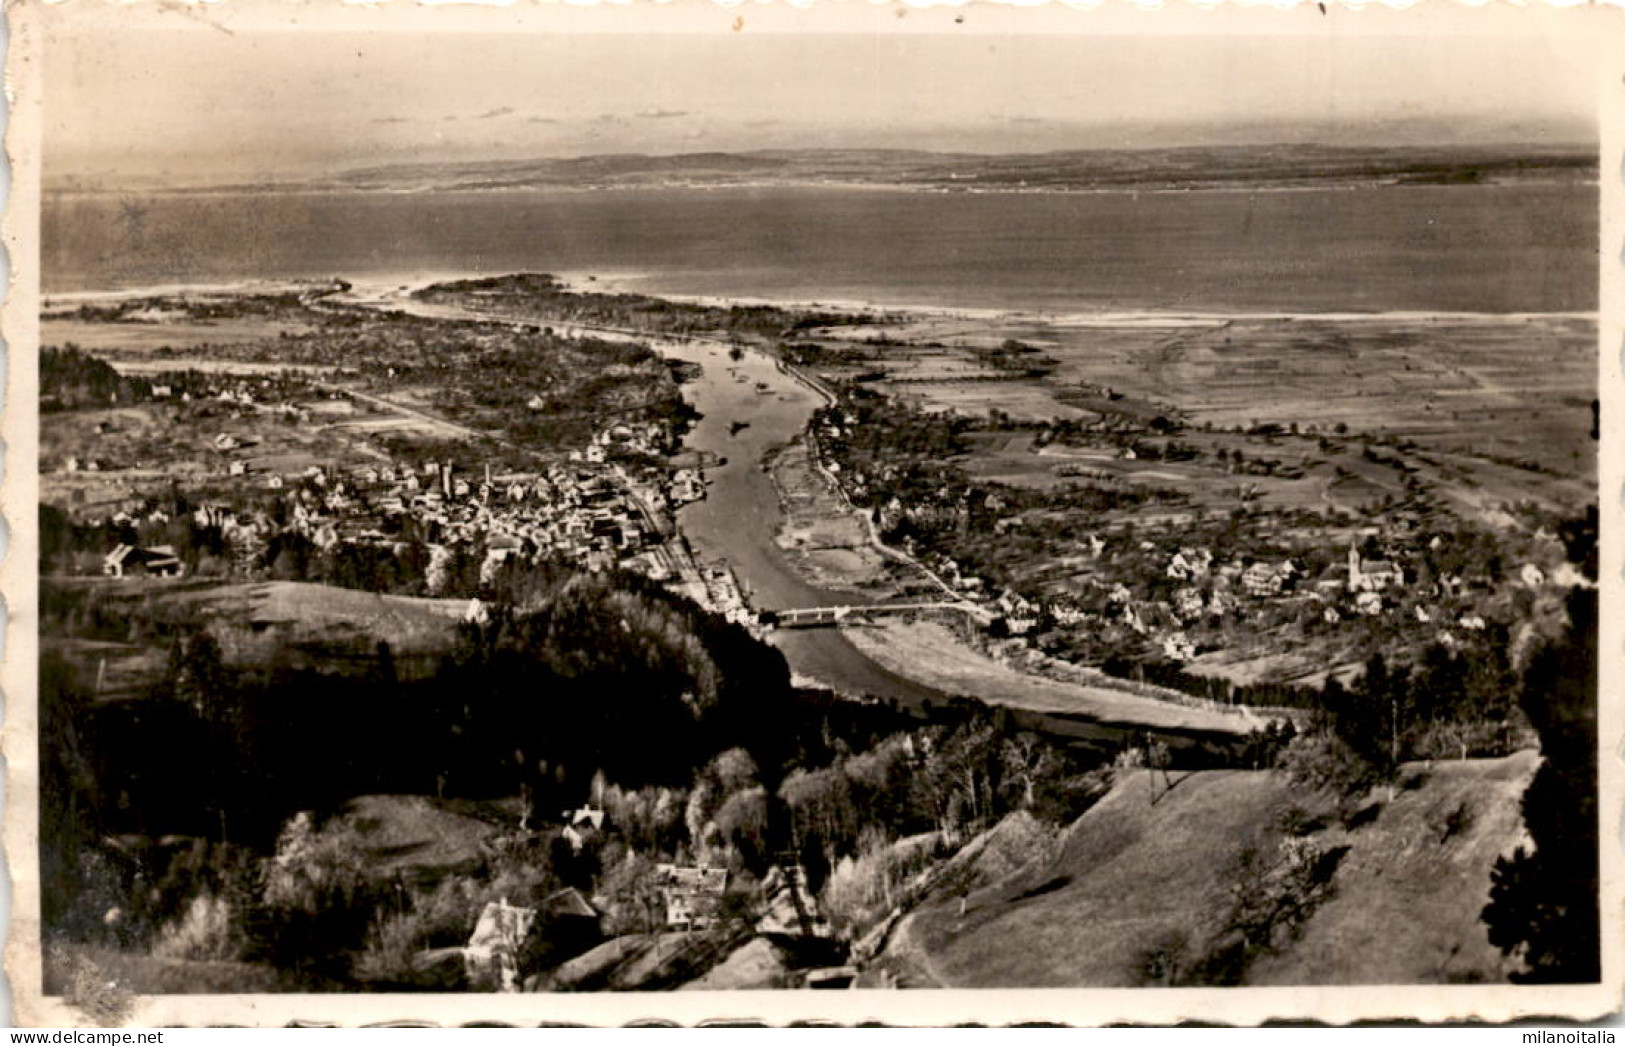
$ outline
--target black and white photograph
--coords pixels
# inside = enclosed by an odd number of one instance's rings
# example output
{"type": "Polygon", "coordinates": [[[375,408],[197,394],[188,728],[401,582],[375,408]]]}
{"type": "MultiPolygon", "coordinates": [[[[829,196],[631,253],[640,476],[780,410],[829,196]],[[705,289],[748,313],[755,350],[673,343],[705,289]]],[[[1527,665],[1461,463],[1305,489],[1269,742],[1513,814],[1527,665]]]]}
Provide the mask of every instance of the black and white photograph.
{"type": "Polygon", "coordinates": [[[989,1013],[1031,1019],[1594,1017],[1618,1005],[1618,712],[1599,701],[1620,637],[1598,649],[1616,575],[1606,385],[1617,378],[1620,41],[1617,11],[1547,7],[1272,10],[671,3],[465,9],[252,0],[13,6],[7,476],[7,847],[15,889],[7,967],[25,1020],[103,1025],[402,1016],[622,1022],[665,1014],[757,1014],[934,1024],[989,1013]]]}

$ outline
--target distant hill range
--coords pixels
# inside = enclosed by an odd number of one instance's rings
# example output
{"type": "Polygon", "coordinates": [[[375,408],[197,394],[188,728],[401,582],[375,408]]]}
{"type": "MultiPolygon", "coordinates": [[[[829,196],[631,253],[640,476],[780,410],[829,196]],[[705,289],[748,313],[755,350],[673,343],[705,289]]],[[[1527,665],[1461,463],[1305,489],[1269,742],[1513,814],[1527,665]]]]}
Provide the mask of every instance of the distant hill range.
{"type": "Polygon", "coordinates": [[[846,185],[944,191],[1077,191],[1114,188],[1179,189],[1384,184],[1467,184],[1542,181],[1583,182],[1597,178],[1596,148],[1576,145],[1455,145],[1393,147],[1284,144],[1081,150],[1020,154],[982,154],[873,149],[827,149],[689,153],[673,155],[615,154],[517,160],[403,163],[345,170],[326,178],[182,187],[173,191],[476,191],[792,185],[846,185]]]}

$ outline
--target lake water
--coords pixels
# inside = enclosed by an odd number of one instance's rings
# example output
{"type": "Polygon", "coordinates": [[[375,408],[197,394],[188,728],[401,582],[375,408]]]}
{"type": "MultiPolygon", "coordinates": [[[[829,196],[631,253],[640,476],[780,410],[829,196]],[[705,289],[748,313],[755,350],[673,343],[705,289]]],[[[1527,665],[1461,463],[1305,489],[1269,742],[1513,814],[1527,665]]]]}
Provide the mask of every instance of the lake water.
{"type": "MultiPolygon", "coordinates": [[[[720,343],[659,340],[652,343],[664,355],[700,365],[703,377],[684,385],[684,395],[703,415],[684,441],[690,446],[726,459],[720,467],[707,470],[709,487],[706,499],[682,507],[678,517],[683,533],[702,560],[724,560],[734,569],[755,608],[764,609],[851,604],[861,596],[817,588],[798,576],[774,540],[783,518],[776,488],[761,464],[764,454],[801,434],[821,399],[807,387],[784,372],[767,355],[752,351],[733,361],[720,343]]],[[[908,708],[948,700],[944,693],[890,669],[861,652],[839,629],[780,629],[769,636],[795,672],[846,693],[882,696],[908,708]]],[[[1017,712],[1020,725],[1075,742],[1116,747],[1137,730],[1150,729],[1180,746],[1201,732],[1097,721],[1080,707],[1067,714],[1017,712]]]]}
{"type": "MultiPolygon", "coordinates": [[[[702,415],[684,443],[724,459],[722,466],[707,470],[708,497],[680,509],[679,520],[684,534],[701,559],[727,561],[744,587],[753,606],[764,609],[850,604],[854,595],[823,590],[806,582],[795,572],[774,540],[783,518],[775,486],[761,463],[765,454],[799,435],[822,400],[805,386],[781,372],[767,356],[751,351],[735,362],[720,344],[660,341],[654,344],[665,355],[701,365],[704,377],[684,386],[684,395],[702,415]]],[[[944,697],[939,692],[894,673],[860,653],[837,629],[781,630],[771,636],[795,671],[846,692],[887,696],[910,706],[944,697]]]]}
{"type": "Polygon", "coordinates": [[[639,288],[657,292],[1036,310],[1566,311],[1596,308],[1596,188],[1576,184],[1267,191],[951,194],[851,188],[571,191],[496,193],[52,197],[43,206],[42,281],[45,293],[264,278],[543,271],[637,275],[639,288]]]}

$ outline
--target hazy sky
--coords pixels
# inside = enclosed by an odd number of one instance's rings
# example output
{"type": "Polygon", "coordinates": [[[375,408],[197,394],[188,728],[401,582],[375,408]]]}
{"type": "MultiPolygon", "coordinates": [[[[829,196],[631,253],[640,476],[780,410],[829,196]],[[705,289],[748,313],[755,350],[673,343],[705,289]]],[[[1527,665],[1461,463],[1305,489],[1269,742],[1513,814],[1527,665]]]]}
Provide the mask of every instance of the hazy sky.
{"type": "Polygon", "coordinates": [[[990,152],[1257,140],[1437,141],[1586,141],[1594,135],[1594,72],[1561,44],[1523,35],[1456,37],[1324,33],[1288,36],[1009,35],[1000,30],[844,34],[726,31],[655,35],[614,32],[336,32],[251,25],[224,31],[195,18],[167,18],[132,24],[60,25],[48,35],[43,112],[47,182],[135,183],[156,178],[192,182],[311,175],[375,163],[639,152],[885,146],[990,152]]]}

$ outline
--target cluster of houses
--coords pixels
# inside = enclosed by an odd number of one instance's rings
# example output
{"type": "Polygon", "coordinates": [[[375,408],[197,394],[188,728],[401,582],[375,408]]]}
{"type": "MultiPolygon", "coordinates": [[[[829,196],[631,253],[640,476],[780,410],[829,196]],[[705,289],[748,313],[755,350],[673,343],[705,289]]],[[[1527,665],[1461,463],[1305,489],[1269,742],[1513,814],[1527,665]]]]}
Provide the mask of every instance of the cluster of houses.
{"type": "MultiPolygon", "coordinates": [[[[680,541],[668,541],[674,509],[706,497],[706,478],[701,467],[668,468],[640,462],[665,456],[676,448],[676,434],[669,422],[610,420],[582,448],[570,452],[565,459],[532,472],[494,475],[488,465],[481,476],[443,460],[408,464],[400,460],[344,469],[315,464],[295,473],[254,459],[254,440],[229,431],[214,432],[205,444],[218,458],[217,472],[256,493],[251,498],[226,495],[196,511],[196,524],[220,531],[235,560],[250,562],[281,533],[298,533],[324,552],[342,545],[397,546],[404,521],[431,547],[428,589],[455,549],[469,549],[482,556],[481,577],[489,580],[504,563],[564,556],[593,571],[619,566],[668,584],[740,623],[755,623],[738,583],[727,568],[698,569],[680,541]]],[[[205,383],[154,384],[153,399],[215,400],[238,411],[279,411],[301,416],[308,410],[278,394],[289,391],[287,379],[210,377],[205,383]]],[[[102,571],[110,577],[179,576],[185,565],[172,546],[144,547],[128,540],[104,553],[102,571]]],[[[121,528],[168,522],[167,514],[129,499],[109,521],[121,528]]],[[[101,462],[70,456],[62,467],[67,472],[100,470],[101,462]]]]}
{"type": "Polygon", "coordinates": [[[485,571],[492,571],[512,557],[535,558],[553,554],[575,557],[590,567],[602,568],[636,557],[662,540],[651,515],[664,507],[664,499],[652,488],[635,491],[633,482],[621,470],[592,470],[554,466],[536,474],[492,477],[488,466],[483,480],[458,475],[451,462],[428,462],[417,472],[391,475],[389,469],[362,472],[360,490],[372,511],[415,519],[439,546],[482,545],[486,551],[485,571]]]}
{"type": "MultiPolygon", "coordinates": [[[[1275,603],[1290,605],[1333,625],[1347,619],[1389,618],[1434,632],[1436,640],[1451,645],[1460,635],[1485,629],[1470,591],[1486,592],[1495,584],[1488,578],[1468,579],[1424,570],[1421,543],[1439,551],[1442,538],[1423,534],[1423,519],[1399,514],[1385,528],[1385,553],[1355,544],[1323,570],[1320,556],[1243,557],[1220,562],[1210,549],[1192,545],[1159,551],[1156,542],[1141,542],[1131,576],[1119,569],[1084,570],[1083,592],[1031,598],[967,573],[947,555],[925,554],[905,537],[901,545],[962,597],[988,608],[1009,636],[1028,636],[1048,621],[1063,627],[1121,625],[1175,661],[1194,659],[1199,645],[1186,634],[1240,615],[1254,616],[1275,603]]],[[[875,522],[884,534],[907,522],[928,530],[968,532],[977,511],[997,513],[1003,508],[995,492],[979,503],[963,488],[942,488],[883,499],[874,510],[875,522]]],[[[842,475],[841,484],[856,495],[895,479],[896,467],[883,464],[842,475]]],[[[815,435],[833,441],[853,418],[832,410],[821,419],[815,435]]],[[[1098,535],[1085,535],[1077,545],[1078,559],[1101,561],[1109,542],[1098,535]]],[[[1540,588],[1546,575],[1537,565],[1525,564],[1512,578],[1527,588],[1540,588]]],[[[994,534],[1003,534],[1020,523],[1019,516],[1007,516],[994,522],[994,534]]]]}
{"type": "MultiPolygon", "coordinates": [[[[1213,553],[1205,548],[1183,547],[1170,557],[1165,570],[1166,578],[1183,582],[1198,582],[1211,578],[1216,591],[1237,590],[1252,598],[1269,598],[1301,590],[1307,580],[1299,562],[1289,556],[1276,562],[1260,560],[1215,566],[1213,553]]],[[[1385,560],[1364,560],[1357,548],[1350,546],[1345,564],[1330,567],[1311,583],[1313,590],[1325,595],[1345,591],[1357,594],[1379,594],[1389,589],[1404,586],[1406,579],[1403,569],[1395,563],[1385,560]]],[[[1176,595],[1176,600],[1184,601],[1200,592],[1194,588],[1182,588],[1176,595]]]]}

